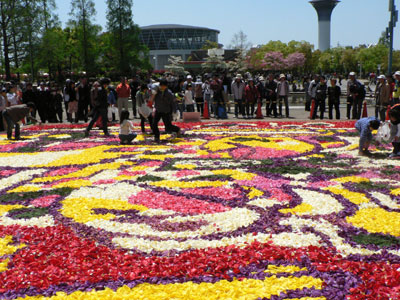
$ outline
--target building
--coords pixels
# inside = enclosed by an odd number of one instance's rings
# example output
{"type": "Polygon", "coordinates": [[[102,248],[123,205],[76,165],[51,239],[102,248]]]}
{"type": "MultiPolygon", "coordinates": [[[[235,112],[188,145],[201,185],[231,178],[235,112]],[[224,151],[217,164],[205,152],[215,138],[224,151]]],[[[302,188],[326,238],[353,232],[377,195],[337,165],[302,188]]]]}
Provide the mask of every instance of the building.
{"type": "Polygon", "coordinates": [[[186,62],[193,51],[200,50],[208,40],[209,41],[218,43],[218,36],[220,31],[203,27],[188,26],[182,25],[156,25],[141,27],[140,40],[144,44],[149,48],[150,60],[155,70],[163,70],[168,63],[168,58],[171,56],[181,56],[186,62]]]}
{"type": "Polygon", "coordinates": [[[319,27],[319,50],[324,51],[330,49],[331,45],[331,17],[333,10],[340,1],[338,0],[311,0],[310,2],[316,10],[318,15],[319,27]]]}

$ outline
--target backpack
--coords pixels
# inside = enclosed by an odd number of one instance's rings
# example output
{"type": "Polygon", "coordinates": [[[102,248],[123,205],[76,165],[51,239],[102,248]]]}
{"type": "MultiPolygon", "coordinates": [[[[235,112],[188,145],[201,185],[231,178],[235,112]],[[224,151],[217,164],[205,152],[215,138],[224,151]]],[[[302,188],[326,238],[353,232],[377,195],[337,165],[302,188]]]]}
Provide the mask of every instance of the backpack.
{"type": "Polygon", "coordinates": [[[201,84],[196,84],[195,87],[195,98],[201,98],[203,97],[203,93],[202,86],[201,84]]]}

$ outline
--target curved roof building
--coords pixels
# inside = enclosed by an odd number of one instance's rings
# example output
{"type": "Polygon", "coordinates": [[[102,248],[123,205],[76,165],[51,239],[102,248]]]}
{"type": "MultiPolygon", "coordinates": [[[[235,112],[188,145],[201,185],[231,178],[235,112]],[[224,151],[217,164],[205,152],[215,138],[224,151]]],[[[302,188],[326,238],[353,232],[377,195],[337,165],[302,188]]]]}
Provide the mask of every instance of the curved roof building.
{"type": "Polygon", "coordinates": [[[181,56],[185,61],[190,56],[191,52],[202,48],[207,41],[215,42],[218,43],[218,36],[220,31],[213,29],[202,27],[189,26],[173,24],[164,24],[160,25],[154,25],[141,27],[140,39],[143,44],[147,45],[150,51],[150,60],[153,65],[155,70],[163,70],[168,63],[168,58],[171,56],[181,56]]]}

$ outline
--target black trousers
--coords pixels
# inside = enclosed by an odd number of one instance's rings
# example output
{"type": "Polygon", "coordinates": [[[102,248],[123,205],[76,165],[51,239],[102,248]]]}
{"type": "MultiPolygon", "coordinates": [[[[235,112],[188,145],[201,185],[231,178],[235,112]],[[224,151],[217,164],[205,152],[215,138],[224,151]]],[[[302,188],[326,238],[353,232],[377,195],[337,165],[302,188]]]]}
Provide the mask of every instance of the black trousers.
{"type": "Polygon", "coordinates": [[[336,119],[339,120],[340,118],[340,101],[334,100],[328,100],[329,112],[329,119],[333,119],[333,109],[335,109],[336,115],[336,119]]]}
{"type": "Polygon", "coordinates": [[[347,118],[350,119],[350,112],[352,107],[352,112],[351,117],[354,119],[360,119],[361,117],[362,111],[362,107],[363,99],[358,98],[348,97],[347,104],[347,118]]]}
{"type": "Polygon", "coordinates": [[[255,109],[255,103],[251,103],[246,101],[245,106],[246,114],[247,116],[254,115],[255,109]]]}
{"type": "Polygon", "coordinates": [[[86,130],[88,133],[92,129],[94,125],[100,116],[102,117],[102,128],[104,133],[107,134],[108,134],[108,130],[107,126],[108,120],[108,114],[107,108],[94,108],[93,117],[88,126],[86,130]]]}
{"type": "Polygon", "coordinates": [[[241,99],[236,99],[235,102],[235,115],[237,118],[240,113],[244,118],[245,114],[245,113],[243,105],[243,100],[241,99]]]}
{"type": "Polygon", "coordinates": [[[7,125],[7,138],[10,139],[12,138],[12,131],[15,126],[15,139],[19,139],[20,137],[20,126],[18,122],[14,123],[14,122],[6,111],[3,111],[2,114],[5,121],[7,125]]]}
{"type": "Polygon", "coordinates": [[[150,125],[152,131],[154,132],[153,127],[153,118],[151,113],[147,118],[146,118],[140,114],[139,114],[141,121],[141,129],[142,133],[145,133],[145,125],[146,119],[147,119],[150,125]]]}
{"type": "Polygon", "coordinates": [[[132,105],[133,115],[136,119],[137,115],[137,108],[136,101],[136,97],[132,95],[131,100],[132,98],[132,105]]]}
{"type": "Polygon", "coordinates": [[[325,99],[316,99],[315,102],[315,107],[313,112],[312,119],[315,119],[317,114],[318,108],[320,108],[320,119],[322,120],[324,118],[325,106],[325,99]]]}
{"type": "Polygon", "coordinates": [[[279,116],[278,115],[277,110],[277,100],[276,96],[271,96],[266,99],[266,110],[267,116],[270,116],[273,112],[274,116],[275,117],[279,116]]]}
{"type": "Polygon", "coordinates": [[[162,113],[156,112],[154,117],[153,124],[153,130],[155,137],[156,141],[160,139],[160,132],[158,126],[159,121],[162,119],[165,127],[165,130],[168,132],[174,132],[178,133],[180,130],[180,128],[172,124],[171,120],[172,118],[170,113],[162,113]]]}
{"type": "Polygon", "coordinates": [[[393,153],[399,153],[400,151],[400,142],[393,142],[392,144],[394,148],[393,149],[393,153]]]}
{"type": "Polygon", "coordinates": [[[86,123],[88,119],[89,107],[89,103],[85,101],[78,101],[78,116],[77,120],[84,120],[86,123]]]}
{"type": "Polygon", "coordinates": [[[0,113],[0,132],[4,131],[5,130],[3,120],[2,110],[0,113]]]}
{"type": "Polygon", "coordinates": [[[280,96],[278,97],[279,107],[279,115],[282,116],[282,102],[286,103],[285,104],[285,109],[286,117],[289,117],[289,109],[288,96],[280,96]]]}
{"type": "Polygon", "coordinates": [[[204,99],[202,98],[197,98],[195,99],[197,108],[197,112],[198,112],[202,113],[200,114],[203,115],[204,109],[204,99]]]}

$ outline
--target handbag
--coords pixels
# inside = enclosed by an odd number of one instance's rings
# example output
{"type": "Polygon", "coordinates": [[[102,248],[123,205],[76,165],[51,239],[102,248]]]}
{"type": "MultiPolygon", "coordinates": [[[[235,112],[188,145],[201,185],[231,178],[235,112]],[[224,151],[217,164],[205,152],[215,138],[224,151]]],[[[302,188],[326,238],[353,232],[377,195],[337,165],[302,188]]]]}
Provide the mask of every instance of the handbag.
{"type": "Polygon", "coordinates": [[[376,136],[376,140],[381,143],[384,142],[390,142],[391,138],[392,140],[391,130],[391,126],[390,122],[384,122],[379,128],[376,136]]]}
{"type": "Polygon", "coordinates": [[[138,109],[140,115],[141,115],[146,118],[148,118],[151,113],[152,113],[152,109],[145,103],[143,103],[138,109]]]}

